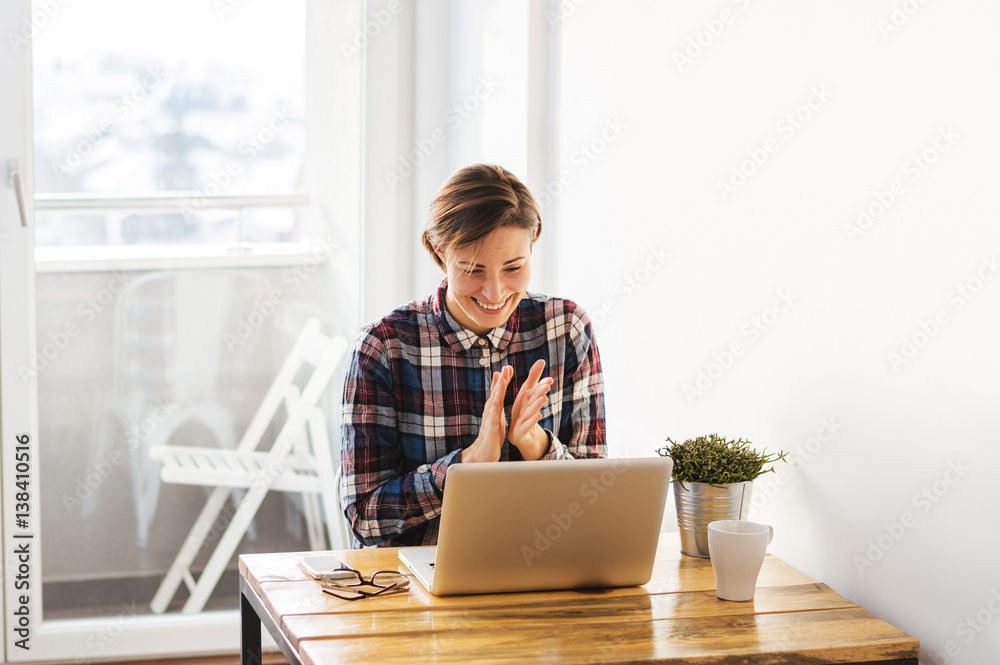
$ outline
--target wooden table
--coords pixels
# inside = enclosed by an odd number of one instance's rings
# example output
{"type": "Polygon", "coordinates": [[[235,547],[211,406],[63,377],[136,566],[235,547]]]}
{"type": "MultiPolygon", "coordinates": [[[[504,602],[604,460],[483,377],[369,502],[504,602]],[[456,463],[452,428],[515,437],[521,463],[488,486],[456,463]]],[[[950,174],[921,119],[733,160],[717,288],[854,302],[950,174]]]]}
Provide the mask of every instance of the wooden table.
{"type": "MultiPolygon", "coordinates": [[[[642,587],[601,590],[435,597],[414,580],[408,593],[356,601],[342,601],[322,592],[318,583],[305,576],[297,566],[294,553],[244,555],[239,558],[242,624],[242,664],[260,664],[262,622],[291,663],[316,665],[338,663],[412,664],[430,662],[475,663],[595,663],[628,662],[795,665],[829,663],[917,665],[919,642],[769,554],[766,558],[753,602],[733,602],[717,600],[711,561],[680,555],[676,534],[663,534],[651,582],[642,587]]],[[[399,562],[396,549],[340,551],[347,563],[365,573],[386,569],[408,570],[399,562]]]]}

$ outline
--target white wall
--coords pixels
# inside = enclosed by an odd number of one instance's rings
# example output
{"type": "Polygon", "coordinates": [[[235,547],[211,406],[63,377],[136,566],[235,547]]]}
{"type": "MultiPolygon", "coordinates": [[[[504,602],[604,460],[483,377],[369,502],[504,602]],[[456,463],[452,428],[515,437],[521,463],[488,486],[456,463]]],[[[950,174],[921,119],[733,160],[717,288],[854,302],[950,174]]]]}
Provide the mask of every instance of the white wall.
{"type": "Polygon", "coordinates": [[[661,3],[648,0],[552,0],[547,17],[559,67],[531,84],[529,77],[548,65],[535,32],[525,73],[523,13],[518,4],[432,0],[406,8],[368,49],[366,132],[366,257],[391,262],[365,271],[365,320],[430,290],[439,277],[415,241],[430,196],[447,174],[470,161],[541,160],[554,151],[536,198],[547,199],[546,229],[537,248],[551,278],[533,287],[578,300],[593,315],[604,363],[612,453],[646,456],[672,438],[716,432],[791,452],[790,463],[757,484],[754,517],[777,527],[771,552],[922,640],[924,664],[994,665],[1000,658],[1000,528],[992,480],[998,460],[1000,339],[1000,233],[998,229],[1000,6],[983,0],[930,3],[904,0],[803,3],[792,0],[661,3]],[[446,135],[395,190],[386,187],[384,176],[439,127],[446,135]],[[503,84],[456,125],[445,118],[447,111],[475,96],[479,78],[493,73],[503,84]],[[552,134],[538,153],[539,114],[554,109],[552,134]],[[877,217],[857,225],[862,207],[877,217]],[[920,347],[903,351],[904,338],[920,347]]]}
{"type": "Polygon", "coordinates": [[[989,664],[1000,662],[1000,529],[995,472],[999,462],[1000,206],[998,199],[1000,131],[1000,7],[986,0],[919,4],[915,0],[670,3],[588,0],[562,3],[554,19],[563,44],[559,153],[567,184],[560,193],[559,294],[580,300],[595,318],[606,376],[609,439],[618,454],[648,454],[671,438],[716,432],[791,452],[791,463],[757,484],[754,517],[776,526],[772,552],[921,640],[924,663],[989,664]],[[880,217],[848,234],[862,207],[878,209],[880,195],[887,205],[880,217]],[[903,359],[905,337],[920,347],[903,359]],[[698,41],[687,63],[674,58],[698,41]],[[728,179],[742,164],[746,182],[728,179]]]}

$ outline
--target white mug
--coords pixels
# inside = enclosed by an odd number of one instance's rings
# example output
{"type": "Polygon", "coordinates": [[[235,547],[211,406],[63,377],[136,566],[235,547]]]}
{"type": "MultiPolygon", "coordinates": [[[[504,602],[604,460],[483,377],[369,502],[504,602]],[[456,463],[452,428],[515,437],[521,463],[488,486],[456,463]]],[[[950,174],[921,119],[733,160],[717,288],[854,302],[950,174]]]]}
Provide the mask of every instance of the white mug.
{"type": "Polygon", "coordinates": [[[767,546],[773,538],[773,530],[771,526],[745,520],[721,520],[710,522],[707,527],[710,557],[716,581],[716,592],[719,599],[735,601],[747,601],[753,599],[757,578],[764,559],[767,546]]]}

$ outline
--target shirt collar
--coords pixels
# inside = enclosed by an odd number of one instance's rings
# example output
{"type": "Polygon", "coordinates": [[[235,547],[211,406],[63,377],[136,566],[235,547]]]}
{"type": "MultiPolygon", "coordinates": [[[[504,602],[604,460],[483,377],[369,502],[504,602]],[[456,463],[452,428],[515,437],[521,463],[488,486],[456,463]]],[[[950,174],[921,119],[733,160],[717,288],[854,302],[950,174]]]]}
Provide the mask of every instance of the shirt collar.
{"type": "MultiPolygon", "coordinates": [[[[431,298],[431,309],[437,322],[440,333],[447,344],[457,350],[468,351],[478,344],[480,337],[471,331],[463,327],[448,311],[446,305],[447,278],[444,278],[431,298]]],[[[505,324],[488,331],[484,336],[494,348],[501,352],[506,349],[518,327],[521,307],[517,307],[505,324]]]]}

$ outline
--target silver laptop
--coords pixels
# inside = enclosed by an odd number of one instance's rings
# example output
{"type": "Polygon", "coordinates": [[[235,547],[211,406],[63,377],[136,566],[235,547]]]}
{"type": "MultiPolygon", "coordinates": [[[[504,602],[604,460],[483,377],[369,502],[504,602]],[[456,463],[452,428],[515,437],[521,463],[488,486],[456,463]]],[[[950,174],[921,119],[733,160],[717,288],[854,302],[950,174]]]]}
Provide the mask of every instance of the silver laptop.
{"type": "Polygon", "coordinates": [[[644,585],[651,576],[672,467],[670,458],[645,458],[595,459],[457,464],[448,469],[437,546],[400,549],[399,557],[418,579],[434,595],[448,595],[644,585]]]}

